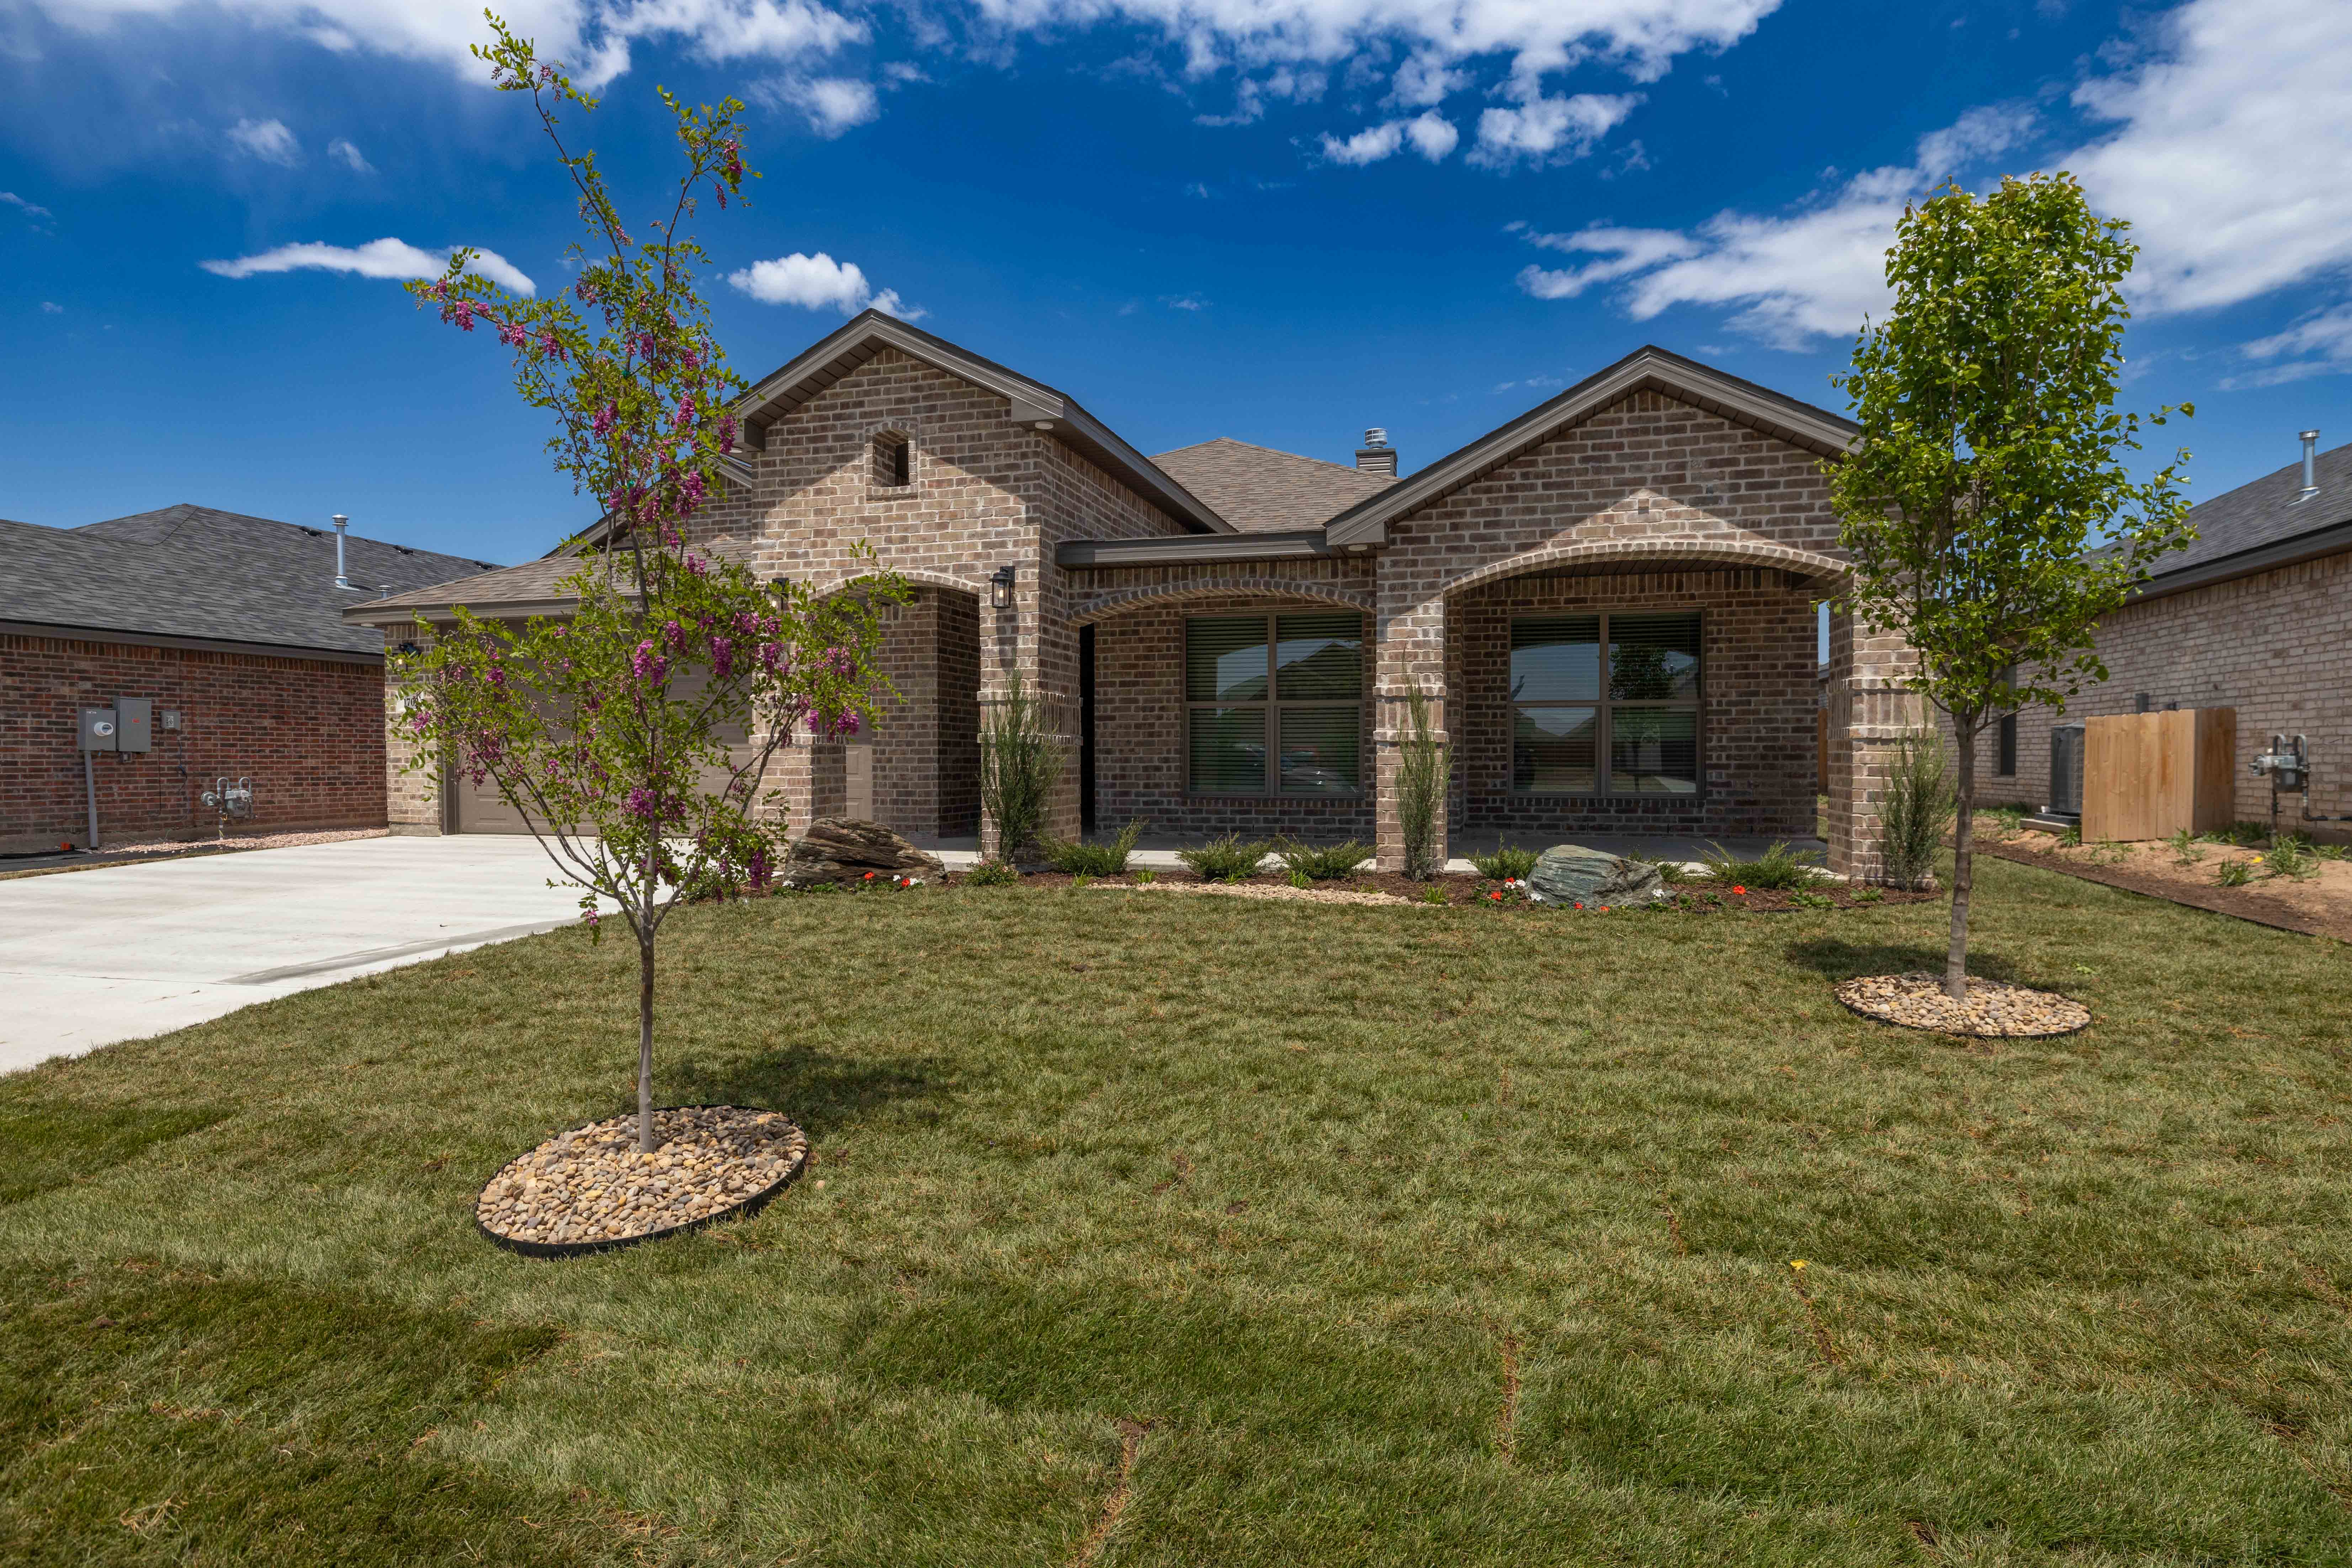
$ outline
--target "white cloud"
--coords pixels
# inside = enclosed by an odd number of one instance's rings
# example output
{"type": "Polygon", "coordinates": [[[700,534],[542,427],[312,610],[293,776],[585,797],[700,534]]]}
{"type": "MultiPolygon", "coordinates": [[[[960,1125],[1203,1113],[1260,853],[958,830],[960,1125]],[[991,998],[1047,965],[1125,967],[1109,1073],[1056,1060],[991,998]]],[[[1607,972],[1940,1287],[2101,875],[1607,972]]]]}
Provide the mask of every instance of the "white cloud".
{"type": "Polygon", "coordinates": [[[1329,162],[1360,166],[1383,160],[1398,153],[1408,142],[1423,159],[1435,163],[1452,153],[1460,138],[1456,128],[1433,110],[1411,120],[1396,120],[1369,128],[1343,141],[1327,133],[1321,137],[1322,154],[1329,162]]]}
{"type": "Polygon", "coordinates": [[[1206,309],[1210,302],[1195,292],[1182,295],[1160,297],[1160,302],[1169,308],[1188,312],[1198,312],[1206,309]]]}
{"type": "Polygon", "coordinates": [[[364,175],[373,174],[375,170],[354,143],[345,139],[337,139],[330,142],[327,151],[331,158],[342,163],[353,173],[364,175]]]}
{"type": "Polygon", "coordinates": [[[2252,373],[2225,379],[2221,386],[2231,389],[2280,384],[2324,374],[2352,373],[2352,303],[2346,303],[2309,315],[2282,332],[2244,344],[2242,352],[2252,359],[2285,361],[2252,373]],[[2313,354],[2317,358],[2294,358],[2313,354]]]}
{"type": "Polygon", "coordinates": [[[1396,102],[1406,107],[1430,107],[1442,103],[1445,97],[1472,84],[1471,74],[1450,67],[1443,56],[1425,50],[1409,58],[1391,78],[1391,95],[1396,102]]]}
{"type": "Polygon", "coordinates": [[[294,135],[283,122],[274,119],[259,121],[243,118],[226,132],[229,142],[239,151],[257,159],[284,166],[290,166],[299,161],[299,146],[294,135]]]}
{"type": "Polygon", "coordinates": [[[1531,244],[1557,251],[1591,254],[1608,258],[1571,269],[1547,269],[1529,265],[1517,277],[1522,290],[1540,300],[1574,298],[1594,285],[1613,280],[1695,254],[1702,247],[1699,242],[1672,231],[1633,229],[1595,226],[1570,234],[1538,233],[1521,225],[1509,226],[1531,244]]]}
{"type": "Polygon", "coordinates": [[[836,309],[847,316],[869,308],[910,322],[929,312],[905,304],[895,289],[874,289],[860,268],[855,263],[838,262],[823,251],[813,256],[797,252],[782,258],[759,261],[728,276],[727,282],[761,303],[796,306],[807,310],[836,309]]]}
{"type": "Polygon", "coordinates": [[[1537,165],[1571,161],[1586,154],[1602,135],[1621,122],[1644,100],[1642,94],[1610,95],[1583,93],[1562,99],[1531,95],[1517,108],[1489,108],[1480,115],[1477,146],[1470,155],[1470,162],[1500,170],[1523,160],[1537,165]]]}
{"type": "MultiPolygon", "coordinates": [[[[1989,185],[2006,166],[2072,170],[2101,212],[2129,219],[2141,253],[2127,290],[2142,316],[2236,305],[2291,286],[2341,279],[2352,264],[2352,184],[2336,173],[2352,163],[2352,30],[2305,0],[2191,0],[2161,19],[2146,51],[2105,50],[2106,67],[2076,88],[2072,100],[2102,133],[2059,156],[2013,157],[2051,134],[2030,107],[1985,105],[1919,142],[1912,163],[1869,170],[1780,215],[1723,212],[1688,231],[1652,237],[1649,252],[1593,246],[1614,259],[1569,274],[1525,268],[1520,286],[1562,298],[1612,277],[1630,279],[1622,303],[1638,320],[1681,303],[1737,308],[1736,326],[1784,347],[1854,333],[1865,315],[1885,309],[1884,257],[1904,206],[1948,176],[1989,185]]],[[[2246,350],[2256,359],[2316,353],[2318,360],[2276,363],[2254,374],[2275,382],[2328,371],[2336,364],[2331,298],[2316,317],[2246,350]]]]}
{"type": "Polygon", "coordinates": [[[52,217],[50,210],[18,195],[13,192],[0,191],[0,203],[14,206],[22,211],[29,220],[37,220],[52,217]]]}
{"type": "MultiPolygon", "coordinates": [[[[446,270],[450,253],[415,247],[388,237],[352,248],[316,243],[289,244],[259,254],[228,260],[202,261],[203,269],[225,278],[236,279],[308,269],[347,272],[372,279],[398,279],[437,278],[446,270]]],[[[476,272],[517,294],[535,294],[534,281],[493,251],[476,250],[471,265],[476,272]]]]}
{"type": "Polygon", "coordinates": [[[39,307],[44,314],[64,314],[64,307],[53,301],[44,300],[39,307]]]}
{"type": "Polygon", "coordinates": [[[831,140],[850,129],[876,119],[880,111],[877,92],[869,83],[852,78],[830,77],[816,79],[792,78],[762,84],[753,90],[764,102],[798,109],[818,135],[831,140]]]}

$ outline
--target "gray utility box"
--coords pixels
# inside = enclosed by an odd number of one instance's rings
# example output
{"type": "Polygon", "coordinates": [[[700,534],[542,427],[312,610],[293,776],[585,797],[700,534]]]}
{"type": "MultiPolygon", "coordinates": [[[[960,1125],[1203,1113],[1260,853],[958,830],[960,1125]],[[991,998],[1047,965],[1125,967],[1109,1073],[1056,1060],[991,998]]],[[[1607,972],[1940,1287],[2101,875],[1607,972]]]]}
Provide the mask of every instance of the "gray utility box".
{"type": "Polygon", "coordinates": [[[2051,731],[2049,810],[2053,815],[2078,816],[2082,814],[2084,775],[2085,728],[2079,722],[2054,726],[2051,731]]]}
{"type": "Polygon", "coordinates": [[[110,708],[84,708],[79,710],[79,747],[83,752],[112,752],[117,750],[118,728],[116,711],[110,708]]]}
{"type": "Polygon", "coordinates": [[[152,749],[152,700],[137,698],[118,698],[115,704],[116,724],[116,750],[126,752],[148,752],[152,749]]]}

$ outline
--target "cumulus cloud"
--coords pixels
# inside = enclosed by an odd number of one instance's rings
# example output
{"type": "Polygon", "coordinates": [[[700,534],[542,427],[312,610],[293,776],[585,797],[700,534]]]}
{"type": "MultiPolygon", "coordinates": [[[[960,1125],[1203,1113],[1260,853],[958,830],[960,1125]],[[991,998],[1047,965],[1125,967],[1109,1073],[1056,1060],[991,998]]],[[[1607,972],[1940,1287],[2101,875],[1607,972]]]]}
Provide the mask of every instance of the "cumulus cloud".
{"type": "MultiPolygon", "coordinates": [[[[1918,142],[1912,163],[1859,174],[1790,210],[1764,216],[1727,210],[1687,231],[1586,231],[1601,262],[1567,272],[1524,268],[1519,286],[1544,298],[1568,298],[1596,283],[1626,279],[1621,303],[1637,320],[1681,304],[1734,308],[1734,324],[1764,341],[1791,347],[1852,333],[1887,303],[1883,259],[1904,206],[1948,177],[1989,185],[2005,167],[2067,168],[2078,176],[2099,210],[2130,219],[2141,253],[2128,289],[2143,316],[2243,303],[2291,286],[2341,279],[2352,263],[2352,184],[2333,174],[2352,163],[2352,33],[2301,0],[2192,0],[2165,16],[2137,50],[2110,49],[2071,100],[2097,134],[2067,150],[2030,106],[1984,105],[1918,142]],[[2063,151],[2028,162],[2014,155],[2036,144],[2063,151]]],[[[2342,360],[2336,300],[2303,322],[2244,351],[2271,363],[2243,380],[2284,381],[2332,371],[2342,360]]]]}
{"type": "Polygon", "coordinates": [[[355,174],[371,174],[376,171],[354,143],[345,139],[336,139],[329,143],[327,150],[329,157],[342,163],[355,174]]]}
{"type": "Polygon", "coordinates": [[[867,82],[853,78],[828,77],[815,79],[790,78],[762,84],[754,89],[755,96],[772,105],[799,110],[816,134],[829,140],[879,116],[877,90],[867,82]]]}
{"type": "MultiPolygon", "coordinates": [[[[223,278],[236,279],[308,269],[345,272],[373,279],[402,279],[438,278],[446,270],[451,252],[415,247],[388,237],[352,248],[316,243],[294,243],[245,258],[201,262],[202,268],[223,278]]],[[[513,292],[528,296],[535,293],[534,281],[495,252],[476,249],[471,264],[473,270],[513,292]]]]}
{"type": "Polygon", "coordinates": [[[1408,144],[1421,156],[1431,163],[1441,162],[1454,151],[1459,141],[1458,129],[1433,110],[1411,120],[1395,120],[1368,128],[1343,141],[1326,132],[1321,139],[1322,155],[1329,162],[1360,166],[1385,160],[1408,144]]]}
{"type": "Polygon", "coordinates": [[[226,132],[227,140],[239,152],[261,161],[289,167],[299,162],[300,154],[297,139],[283,122],[275,119],[258,121],[242,118],[226,132]]]}
{"type": "Polygon", "coordinates": [[[756,262],[728,276],[729,283],[760,302],[813,310],[835,309],[847,316],[869,308],[910,322],[928,314],[923,309],[907,306],[894,289],[875,289],[856,263],[838,262],[822,250],[813,256],[803,253],[756,262]]]}
{"type": "Polygon", "coordinates": [[[1477,144],[1469,161],[1489,168],[1507,168],[1523,161],[1535,165],[1570,162],[1585,155],[1606,132],[1622,121],[1644,99],[1641,94],[1611,95],[1582,93],[1561,99],[1533,94],[1517,108],[1491,107],[1480,115],[1477,144]]]}

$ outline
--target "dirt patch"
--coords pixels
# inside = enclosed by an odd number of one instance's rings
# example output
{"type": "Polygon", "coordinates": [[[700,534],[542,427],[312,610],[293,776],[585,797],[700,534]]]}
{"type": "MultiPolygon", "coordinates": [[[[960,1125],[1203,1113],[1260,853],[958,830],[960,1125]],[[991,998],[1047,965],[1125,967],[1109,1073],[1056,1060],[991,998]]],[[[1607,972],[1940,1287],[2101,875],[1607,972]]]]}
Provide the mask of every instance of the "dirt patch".
{"type": "Polygon", "coordinates": [[[2024,830],[2001,839],[1989,833],[1978,841],[1979,851],[2000,858],[2055,870],[2097,883],[2294,931],[2352,942],[2352,860],[2318,861],[2313,875],[2299,879],[2270,873],[2259,851],[2204,842],[2192,847],[2193,862],[2184,865],[2168,842],[2063,846],[2053,835],[2024,830]],[[2221,866],[2244,863],[2253,880],[2239,888],[2221,885],[2221,866]]]}

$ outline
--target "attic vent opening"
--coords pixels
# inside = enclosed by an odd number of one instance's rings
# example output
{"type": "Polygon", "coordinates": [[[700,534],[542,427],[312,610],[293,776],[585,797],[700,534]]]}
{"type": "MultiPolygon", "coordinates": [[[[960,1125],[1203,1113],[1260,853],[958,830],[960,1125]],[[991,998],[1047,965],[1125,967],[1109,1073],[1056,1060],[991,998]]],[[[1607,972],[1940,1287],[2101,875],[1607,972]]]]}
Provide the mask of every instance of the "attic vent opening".
{"type": "Polygon", "coordinates": [[[911,483],[911,447],[909,439],[904,433],[887,431],[875,436],[873,446],[873,483],[883,488],[904,488],[911,483]]]}

